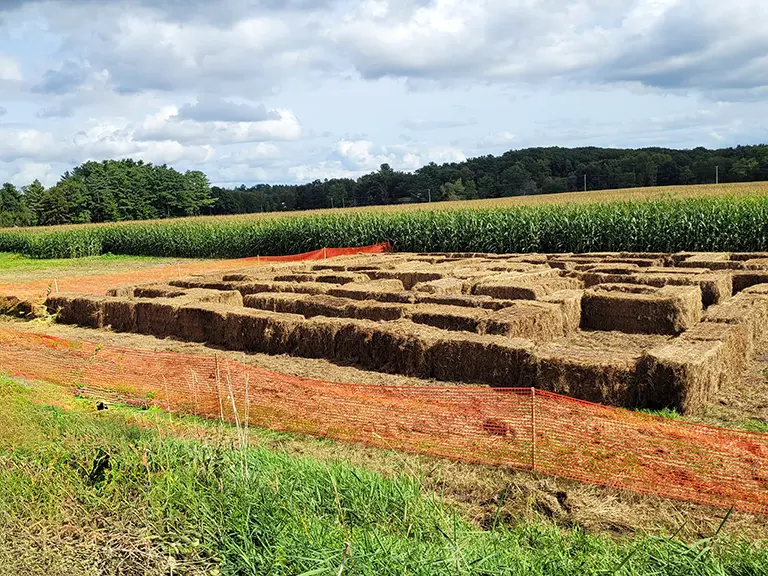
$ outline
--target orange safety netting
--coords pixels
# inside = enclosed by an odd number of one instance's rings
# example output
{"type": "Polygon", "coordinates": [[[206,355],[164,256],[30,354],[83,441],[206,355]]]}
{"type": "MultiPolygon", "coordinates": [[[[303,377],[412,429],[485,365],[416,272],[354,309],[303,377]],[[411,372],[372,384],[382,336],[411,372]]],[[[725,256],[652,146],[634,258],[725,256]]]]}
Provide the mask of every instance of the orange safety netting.
{"type": "Polygon", "coordinates": [[[11,296],[24,300],[37,301],[44,299],[50,290],[69,293],[88,294],[103,294],[109,289],[122,284],[136,284],[146,282],[162,282],[188,275],[214,273],[261,265],[269,263],[316,260],[349,255],[383,253],[390,252],[392,248],[390,243],[386,242],[369,246],[342,248],[324,248],[306,253],[282,256],[273,256],[265,257],[257,256],[237,259],[217,260],[194,262],[184,262],[173,265],[113,274],[55,278],[55,285],[53,278],[20,283],[0,283],[0,295],[11,296]]]}
{"type": "Polygon", "coordinates": [[[172,411],[231,420],[239,419],[253,425],[492,465],[504,465],[644,493],[768,514],[768,436],[666,419],[582,401],[533,389],[499,389],[459,386],[434,387],[357,385],[321,381],[283,375],[214,356],[160,352],[67,340],[44,335],[0,329],[0,367],[15,376],[48,381],[75,388],[87,394],[158,405],[172,411]]]}

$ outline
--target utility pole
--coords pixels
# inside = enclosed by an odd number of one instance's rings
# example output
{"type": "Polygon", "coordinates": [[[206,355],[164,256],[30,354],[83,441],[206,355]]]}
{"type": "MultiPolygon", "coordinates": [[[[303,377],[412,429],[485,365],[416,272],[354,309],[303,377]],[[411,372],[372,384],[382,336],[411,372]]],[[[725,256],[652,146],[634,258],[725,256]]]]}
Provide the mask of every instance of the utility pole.
{"type": "Polygon", "coordinates": [[[719,166],[716,166],[716,184],[719,184],[719,166]]]}
{"type": "Polygon", "coordinates": [[[428,202],[431,203],[431,190],[432,189],[428,188],[428,202]]]}
{"type": "Polygon", "coordinates": [[[587,189],[587,176],[588,175],[584,174],[584,189],[585,193],[587,189]]]}

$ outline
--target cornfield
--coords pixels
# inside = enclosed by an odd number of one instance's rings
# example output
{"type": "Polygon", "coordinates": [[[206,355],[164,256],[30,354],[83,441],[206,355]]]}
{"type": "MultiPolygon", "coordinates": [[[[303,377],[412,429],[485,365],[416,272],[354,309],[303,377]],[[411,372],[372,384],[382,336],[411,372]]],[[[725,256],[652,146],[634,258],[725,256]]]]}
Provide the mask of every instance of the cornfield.
{"type": "Polygon", "coordinates": [[[522,205],[482,208],[455,206],[440,210],[367,211],[298,215],[268,218],[205,218],[50,228],[0,229],[0,251],[16,252],[39,258],[77,257],[104,253],[155,256],[230,258],[291,254],[320,248],[365,245],[389,241],[397,251],[492,252],[504,253],[532,252],[645,251],[653,252],[698,251],[768,251],[768,196],[730,196],[676,199],[616,201],[607,203],[522,205]]]}

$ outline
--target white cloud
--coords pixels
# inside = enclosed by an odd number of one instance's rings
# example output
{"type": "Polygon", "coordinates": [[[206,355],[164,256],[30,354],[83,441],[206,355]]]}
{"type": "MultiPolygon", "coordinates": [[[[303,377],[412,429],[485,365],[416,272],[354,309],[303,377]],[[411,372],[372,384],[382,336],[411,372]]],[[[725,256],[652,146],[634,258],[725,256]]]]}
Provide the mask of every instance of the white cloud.
{"type": "Polygon", "coordinates": [[[270,141],[296,140],[301,137],[302,131],[299,121],[290,110],[279,109],[267,111],[266,119],[259,121],[242,122],[202,121],[181,118],[178,113],[168,115],[172,109],[168,109],[159,115],[153,116],[142,126],[136,130],[136,136],[143,140],[173,140],[186,144],[225,144],[270,141]]]}
{"type": "Polygon", "coordinates": [[[21,81],[23,78],[21,67],[19,63],[13,58],[0,54],[0,81],[21,81]]]}
{"type": "Polygon", "coordinates": [[[34,163],[26,162],[19,165],[17,170],[9,177],[10,182],[20,187],[25,186],[31,183],[36,179],[40,181],[44,186],[49,187],[55,184],[61,175],[54,172],[51,164],[41,163],[34,163]]]}

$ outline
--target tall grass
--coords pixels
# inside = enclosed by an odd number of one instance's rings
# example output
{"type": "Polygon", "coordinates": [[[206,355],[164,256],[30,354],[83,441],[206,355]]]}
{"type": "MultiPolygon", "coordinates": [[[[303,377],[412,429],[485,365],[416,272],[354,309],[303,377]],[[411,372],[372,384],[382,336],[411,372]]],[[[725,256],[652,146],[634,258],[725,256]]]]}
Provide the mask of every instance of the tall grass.
{"type": "Polygon", "coordinates": [[[49,229],[0,230],[0,251],[20,252],[36,258],[75,257],[105,253],[155,256],[232,258],[259,255],[284,255],[328,247],[356,246],[388,241],[399,251],[496,252],[676,251],[685,250],[714,251],[768,251],[768,196],[644,201],[626,201],[592,204],[523,206],[485,209],[460,208],[440,211],[368,212],[313,215],[265,219],[191,219],[49,229]]]}
{"type": "Polygon", "coordinates": [[[345,462],[327,462],[275,452],[261,447],[242,447],[209,436],[197,441],[175,438],[162,424],[169,417],[158,410],[146,415],[123,409],[97,413],[85,402],[59,399],[63,407],[46,406],[45,399],[57,398],[52,392],[0,378],[0,519],[0,573],[51,573],[56,554],[66,573],[273,575],[396,575],[509,575],[548,576],[613,574],[628,575],[682,575],[764,574],[768,561],[766,548],[715,537],[692,544],[669,538],[638,536],[621,542],[547,524],[504,525],[501,521],[485,531],[467,521],[413,477],[388,478],[345,462]],[[77,572],[68,562],[92,562],[93,571],[77,572]]]}

